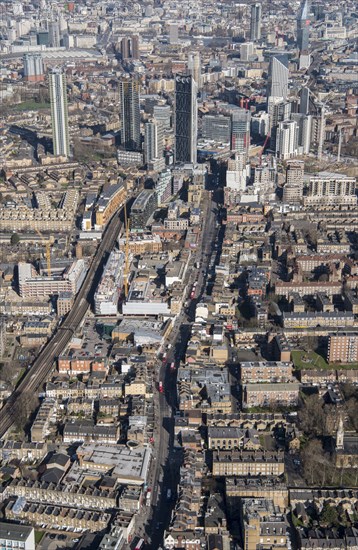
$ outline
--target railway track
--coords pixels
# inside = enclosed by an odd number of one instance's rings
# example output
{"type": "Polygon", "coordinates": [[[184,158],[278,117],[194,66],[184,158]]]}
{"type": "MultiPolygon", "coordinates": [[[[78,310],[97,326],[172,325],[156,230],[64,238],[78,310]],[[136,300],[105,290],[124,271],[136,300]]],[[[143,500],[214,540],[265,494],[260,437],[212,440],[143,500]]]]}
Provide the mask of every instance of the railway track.
{"type": "Polygon", "coordinates": [[[54,361],[63,351],[82,321],[91,303],[97,284],[97,280],[101,274],[103,265],[114,245],[122,224],[120,217],[121,209],[112,218],[108,224],[103,237],[89,268],[84,281],[76,297],[72,308],[65,320],[62,326],[59,327],[37,357],[33,364],[0,411],[0,438],[3,438],[6,433],[13,423],[15,414],[14,407],[15,402],[24,394],[37,392],[49,375],[53,368],[54,361]]]}

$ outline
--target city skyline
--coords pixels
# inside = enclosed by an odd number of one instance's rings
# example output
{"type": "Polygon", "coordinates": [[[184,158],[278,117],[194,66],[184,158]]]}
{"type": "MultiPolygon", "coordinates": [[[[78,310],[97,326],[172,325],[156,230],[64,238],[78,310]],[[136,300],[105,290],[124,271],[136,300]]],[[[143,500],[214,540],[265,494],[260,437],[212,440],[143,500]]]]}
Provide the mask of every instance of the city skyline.
{"type": "Polygon", "coordinates": [[[278,0],[246,3],[212,1],[121,3],[105,0],[68,1],[26,0],[0,3],[0,492],[0,547],[34,550],[308,550],[358,550],[358,159],[357,10],[353,0],[344,3],[278,0]]]}

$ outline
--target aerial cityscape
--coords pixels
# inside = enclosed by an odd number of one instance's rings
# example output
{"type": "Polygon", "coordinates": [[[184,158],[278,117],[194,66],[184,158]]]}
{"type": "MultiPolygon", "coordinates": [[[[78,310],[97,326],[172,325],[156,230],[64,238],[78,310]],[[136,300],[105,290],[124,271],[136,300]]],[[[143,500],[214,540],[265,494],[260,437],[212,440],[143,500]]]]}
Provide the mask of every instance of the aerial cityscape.
{"type": "Polygon", "coordinates": [[[0,0],[0,550],[358,550],[358,5],[352,0],[274,0],[251,1],[167,0],[0,0]]]}

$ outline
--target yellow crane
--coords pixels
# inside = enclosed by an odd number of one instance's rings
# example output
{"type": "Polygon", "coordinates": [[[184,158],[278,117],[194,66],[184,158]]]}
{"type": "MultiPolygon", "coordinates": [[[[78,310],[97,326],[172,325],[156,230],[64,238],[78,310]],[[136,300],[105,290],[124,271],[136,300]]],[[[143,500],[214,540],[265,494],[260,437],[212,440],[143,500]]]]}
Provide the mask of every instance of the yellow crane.
{"type": "Polygon", "coordinates": [[[43,241],[45,241],[46,253],[47,271],[48,276],[50,277],[51,275],[51,244],[50,240],[47,240],[46,242],[44,238],[44,237],[39,230],[36,229],[36,233],[41,237],[43,241]]]}
{"type": "Polygon", "coordinates": [[[128,293],[129,268],[129,221],[127,213],[127,205],[125,201],[124,208],[125,231],[125,258],[124,281],[124,291],[125,299],[127,299],[128,293]]]}

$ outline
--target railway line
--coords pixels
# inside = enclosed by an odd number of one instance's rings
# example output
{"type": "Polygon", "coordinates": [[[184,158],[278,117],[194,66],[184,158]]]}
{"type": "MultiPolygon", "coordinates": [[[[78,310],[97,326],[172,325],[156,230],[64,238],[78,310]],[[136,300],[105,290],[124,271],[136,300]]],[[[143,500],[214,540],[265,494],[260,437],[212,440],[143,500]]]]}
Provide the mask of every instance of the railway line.
{"type": "Polygon", "coordinates": [[[104,232],[103,237],[89,268],[84,281],[76,297],[72,308],[64,322],[56,331],[37,357],[33,364],[0,411],[0,438],[3,437],[14,422],[15,411],[14,405],[21,395],[38,391],[52,370],[54,361],[63,351],[82,321],[89,307],[97,285],[97,281],[102,271],[103,265],[114,245],[122,224],[120,217],[122,209],[113,216],[104,232]]]}

